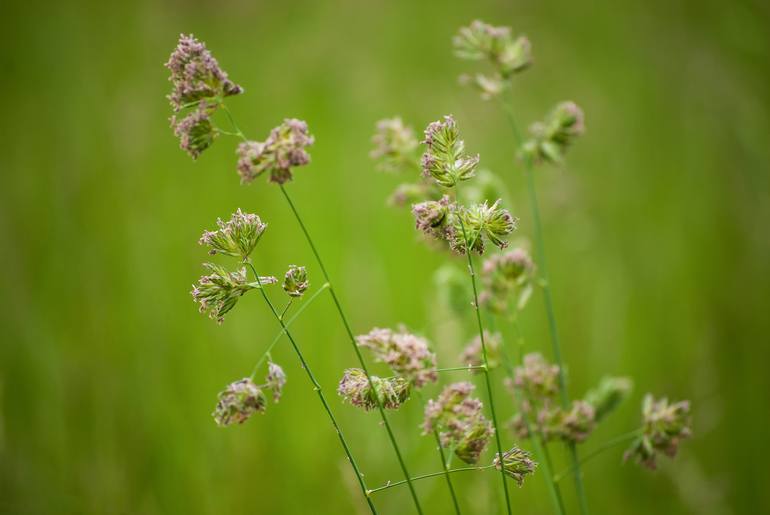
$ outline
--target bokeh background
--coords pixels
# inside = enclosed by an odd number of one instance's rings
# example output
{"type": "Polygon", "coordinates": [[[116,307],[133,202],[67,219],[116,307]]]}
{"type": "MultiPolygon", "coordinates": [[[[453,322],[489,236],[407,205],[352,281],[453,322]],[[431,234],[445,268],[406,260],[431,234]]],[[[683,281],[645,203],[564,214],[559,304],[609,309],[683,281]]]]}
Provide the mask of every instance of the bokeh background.
{"type": "MultiPolygon", "coordinates": [[[[621,462],[621,447],[605,453],[585,466],[585,477],[593,513],[678,513],[719,515],[770,512],[767,402],[770,322],[770,179],[767,174],[770,149],[770,10],[766,2],[600,1],[588,2],[306,1],[284,2],[11,2],[0,17],[0,90],[3,100],[0,141],[0,271],[0,513],[19,514],[79,514],[366,513],[333,432],[286,342],[273,354],[290,376],[283,401],[241,427],[217,428],[210,416],[218,390],[248,372],[278,329],[257,295],[245,297],[221,327],[199,314],[188,293],[206,255],[196,243],[201,231],[239,207],[258,213],[271,224],[256,256],[263,273],[281,274],[290,263],[306,264],[317,287],[321,276],[276,187],[260,181],[241,187],[234,169],[234,140],[222,138],[194,164],[179,148],[168,126],[167,75],[163,65],[181,31],[196,33],[247,93],[229,102],[247,134],[261,138],[286,115],[307,119],[316,138],[311,166],[300,170],[290,188],[329,267],[356,333],[402,322],[436,340],[442,366],[454,366],[461,344],[473,334],[472,318],[448,318],[438,298],[434,274],[448,256],[432,252],[416,237],[409,213],[384,203],[399,178],[376,172],[367,155],[374,121],[397,113],[418,129],[441,115],[454,112],[468,144],[506,184],[510,208],[521,218],[519,237],[531,235],[529,210],[509,131],[499,109],[456,84],[458,74],[476,67],[451,56],[450,38],[457,28],[475,18],[512,26],[532,39],[537,64],[515,81],[515,107],[522,124],[535,120],[559,100],[574,99],[586,109],[588,132],[570,153],[568,167],[543,169],[538,176],[555,299],[572,392],[579,396],[606,372],[635,378],[635,394],[585,443],[584,451],[639,425],[639,401],[646,392],[694,401],[694,438],[655,473],[621,462]]],[[[329,396],[371,485],[401,478],[377,417],[342,404],[332,392],[343,368],[356,363],[328,297],[323,297],[293,326],[298,340],[329,396]]],[[[415,475],[439,468],[430,439],[419,435],[421,408],[417,400],[390,417],[415,475]]],[[[500,493],[496,476],[476,473],[453,476],[468,513],[495,513],[500,493]]],[[[543,480],[536,475],[513,494],[516,514],[550,512],[543,480]]],[[[529,350],[549,350],[541,297],[537,294],[522,317],[529,350]]],[[[449,512],[444,481],[439,478],[417,483],[428,514],[449,512]]],[[[383,513],[410,513],[407,490],[395,487],[375,497],[383,513]]],[[[499,387],[500,409],[507,418],[514,410],[499,387]]],[[[564,482],[569,512],[575,512],[572,485],[564,482]]]]}

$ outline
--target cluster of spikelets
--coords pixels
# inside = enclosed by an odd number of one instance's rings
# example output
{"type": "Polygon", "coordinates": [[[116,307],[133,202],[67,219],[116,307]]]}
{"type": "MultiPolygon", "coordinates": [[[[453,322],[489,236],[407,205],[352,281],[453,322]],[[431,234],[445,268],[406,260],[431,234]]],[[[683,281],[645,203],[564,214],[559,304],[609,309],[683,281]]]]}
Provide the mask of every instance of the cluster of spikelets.
{"type": "MultiPolygon", "coordinates": [[[[232,310],[243,295],[252,290],[263,288],[278,282],[275,277],[254,275],[250,282],[247,268],[241,267],[231,271],[220,265],[209,263],[203,263],[209,274],[201,277],[191,293],[201,312],[222,323],[226,314],[232,310]]],[[[264,413],[268,401],[262,390],[270,389],[275,403],[279,401],[286,378],[283,368],[269,360],[265,383],[261,385],[254,384],[253,376],[230,384],[219,396],[219,401],[213,414],[218,425],[229,425],[233,423],[242,423],[255,413],[264,413]]],[[[217,220],[218,230],[204,232],[198,243],[207,247],[210,255],[222,255],[237,258],[240,263],[251,263],[250,257],[267,228],[258,215],[245,213],[238,209],[227,222],[217,220]]],[[[283,289],[290,298],[301,297],[309,286],[305,267],[291,265],[284,276],[283,289]]]]}
{"type": "Polygon", "coordinates": [[[222,69],[203,43],[195,39],[193,35],[181,34],[178,45],[165,65],[170,72],[170,80],[172,84],[172,91],[167,97],[175,113],[170,120],[175,134],[180,140],[180,147],[187,152],[195,159],[212,144],[219,132],[214,125],[211,117],[219,108],[223,98],[242,93],[243,89],[229,79],[227,73],[222,69]]]}
{"type": "Polygon", "coordinates": [[[273,402],[279,402],[286,380],[286,376],[282,368],[271,361],[268,365],[268,370],[264,384],[259,385],[255,384],[252,377],[242,379],[231,384],[218,395],[218,402],[212,415],[218,425],[223,426],[234,424],[241,424],[250,418],[254,413],[264,413],[267,406],[267,398],[263,390],[271,391],[273,402]]]}
{"type": "Polygon", "coordinates": [[[338,394],[353,405],[368,410],[377,408],[377,396],[383,407],[389,409],[397,409],[409,399],[413,387],[418,389],[437,380],[436,355],[430,351],[428,341],[401,328],[396,331],[384,328],[374,328],[369,333],[356,337],[356,342],[359,347],[368,349],[374,357],[375,361],[386,364],[395,375],[386,379],[371,375],[371,384],[363,370],[355,368],[346,369],[338,386],[338,394]]]}
{"type": "MultiPolygon", "coordinates": [[[[480,156],[467,153],[455,119],[450,115],[429,124],[420,143],[413,130],[398,117],[378,122],[371,153],[381,170],[398,173],[415,172],[415,178],[399,186],[391,197],[392,205],[411,206],[416,228],[429,239],[459,254],[484,254],[488,243],[504,250],[517,222],[499,199],[489,204],[483,188],[494,183],[494,175],[478,168],[480,156]],[[460,201],[459,186],[476,176],[482,184],[463,190],[465,202],[460,201]]],[[[224,98],[242,93],[242,88],[230,80],[204,45],[191,36],[182,35],[167,64],[173,88],[168,97],[174,112],[170,122],[182,148],[195,160],[221,134],[239,135],[244,141],[237,148],[237,171],[243,184],[263,175],[281,185],[293,178],[292,169],[310,163],[307,148],[315,142],[305,121],[290,118],[271,130],[263,142],[248,140],[229,117],[234,133],[217,128],[212,115],[224,107],[224,98]]],[[[564,406],[559,402],[563,379],[558,365],[549,363],[538,353],[527,355],[508,381],[519,409],[509,425],[519,439],[542,437],[544,441],[582,442],[628,395],[632,385],[628,378],[606,377],[582,398],[564,406]]],[[[414,391],[438,381],[437,359],[426,339],[401,328],[396,330],[376,328],[356,338],[356,344],[389,368],[393,376],[377,377],[360,368],[346,369],[338,385],[338,394],[349,403],[364,410],[401,408],[414,391]]],[[[217,219],[217,230],[204,232],[198,243],[209,248],[209,254],[237,258],[240,266],[233,270],[214,263],[204,263],[207,272],[193,288],[192,295],[202,312],[221,323],[245,293],[278,283],[274,276],[258,276],[250,257],[268,226],[256,215],[238,210],[225,222],[217,219]]],[[[449,384],[424,407],[423,434],[435,434],[441,445],[467,464],[477,465],[496,428],[483,414],[483,402],[472,396],[474,385],[466,381],[449,384]]],[[[456,54],[463,59],[488,61],[492,68],[490,73],[461,76],[461,82],[475,87],[485,99],[497,97],[510,86],[514,75],[532,64],[531,44],[525,36],[514,37],[510,29],[476,21],[460,30],[454,40],[456,54]]],[[[524,308],[538,283],[537,268],[525,246],[486,257],[480,272],[481,291],[477,305],[495,315],[512,316],[524,308]]],[[[673,403],[647,395],[642,406],[643,426],[625,457],[654,469],[659,452],[673,458],[681,441],[691,435],[689,402],[673,403]]],[[[530,137],[518,148],[518,157],[527,164],[561,163],[573,140],[584,132],[584,115],[574,102],[561,102],[544,119],[530,126],[530,137]]],[[[220,394],[213,416],[220,426],[243,423],[254,414],[266,412],[268,391],[278,403],[286,381],[285,372],[266,354],[268,361],[264,384],[255,384],[254,375],[232,383],[220,394]]],[[[485,331],[468,344],[458,359],[473,372],[494,370],[506,359],[501,334],[485,331]]],[[[520,484],[537,466],[529,453],[515,446],[506,452],[496,453],[491,465],[520,484]]],[[[303,295],[309,286],[305,267],[290,265],[281,283],[290,303],[303,295]]]]}
{"type": "Polygon", "coordinates": [[[516,368],[514,378],[509,384],[521,395],[521,412],[514,416],[509,426],[519,438],[529,438],[534,428],[548,441],[553,440],[581,442],[587,439],[599,421],[615,409],[631,391],[631,381],[626,378],[609,377],[604,379],[596,389],[589,392],[583,400],[574,400],[567,409],[562,408],[558,402],[559,388],[559,366],[547,362],[539,353],[525,355],[523,365],[516,368]]]}

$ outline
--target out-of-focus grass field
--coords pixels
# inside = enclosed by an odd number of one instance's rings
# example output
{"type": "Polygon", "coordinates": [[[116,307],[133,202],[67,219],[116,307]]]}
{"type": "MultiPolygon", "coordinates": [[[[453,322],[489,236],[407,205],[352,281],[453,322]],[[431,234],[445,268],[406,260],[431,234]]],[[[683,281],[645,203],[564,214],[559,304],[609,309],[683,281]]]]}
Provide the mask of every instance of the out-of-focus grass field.
{"type": "MultiPolygon", "coordinates": [[[[770,10],[764,2],[416,2],[407,0],[318,2],[11,2],[1,15],[0,230],[0,512],[11,514],[332,514],[365,512],[335,435],[287,344],[273,354],[290,376],[283,401],[242,426],[220,429],[210,416],[219,389],[246,374],[278,329],[257,295],[246,296],[221,327],[199,314],[188,293],[207,255],[196,243],[201,231],[239,207],[256,212],[271,224],[255,255],[263,273],[281,274],[290,263],[306,264],[316,287],[321,275],[277,188],[260,180],[242,188],[234,171],[234,140],[223,137],[194,164],[178,147],[169,127],[165,61],[183,30],[202,38],[246,94],[229,102],[247,134],[261,138],[286,115],[307,119],[316,138],[311,166],[298,170],[290,188],[324,256],[357,333],[402,322],[436,340],[441,366],[454,366],[462,341],[473,334],[472,318],[447,322],[437,306],[433,273],[447,258],[418,242],[410,215],[384,204],[397,179],[374,171],[368,156],[373,123],[397,113],[418,129],[445,113],[455,113],[468,145],[506,182],[522,236],[530,236],[529,208],[508,129],[498,108],[457,85],[456,75],[475,66],[452,57],[450,39],[457,28],[477,17],[527,34],[533,42],[536,64],[516,81],[516,108],[521,122],[532,122],[559,100],[574,99],[587,113],[588,132],[571,151],[566,169],[546,168],[538,176],[555,300],[572,392],[579,396],[605,373],[632,375],[637,384],[633,396],[582,448],[586,451],[638,425],[640,398],[648,391],[694,401],[694,438],[655,473],[621,462],[620,447],[587,464],[585,476],[593,514],[680,513],[714,515],[768,512],[768,335],[770,331],[770,210],[768,164],[770,141],[770,10]]],[[[342,404],[333,392],[343,368],[356,364],[330,300],[324,296],[293,328],[326,391],[372,486],[401,478],[377,417],[342,404]]],[[[421,409],[416,399],[391,418],[414,474],[440,468],[430,438],[419,436],[421,409]]],[[[465,509],[493,513],[500,483],[490,472],[454,475],[465,509]]],[[[516,514],[541,514],[551,510],[541,476],[512,491],[516,514]]],[[[540,294],[523,314],[529,350],[549,350],[540,294]]],[[[449,513],[445,483],[439,477],[416,486],[428,513],[449,513]]],[[[409,496],[404,488],[376,494],[381,513],[410,513],[409,496]]],[[[499,407],[506,419],[514,410],[500,386],[499,407]]],[[[572,484],[564,482],[569,511],[576,512],[572,484]]]]}

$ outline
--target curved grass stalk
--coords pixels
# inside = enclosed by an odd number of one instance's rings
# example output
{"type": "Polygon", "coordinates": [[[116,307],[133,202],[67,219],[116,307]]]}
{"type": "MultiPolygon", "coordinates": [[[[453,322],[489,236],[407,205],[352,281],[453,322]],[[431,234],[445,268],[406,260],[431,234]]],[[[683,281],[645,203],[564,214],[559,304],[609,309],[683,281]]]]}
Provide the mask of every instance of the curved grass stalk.
{"type": "MultiPolygon", "coordinates": [[[[462,217],[458,217],[462,230],[468,264],[468,269],[471,280],[474,298],[474,307],[476,314],[479,335],[482,351],[483,365],[482,370],[483,370],[493,424],[495,431],[495,438],[498,455],[502,460],[503,453],[500,435],[499,426],[495,409],[491,381],[489,375],[489,369],[486,345],[483,326],[479,304],[474,265],[471,254],[472,242],[469,242],[462,217]]],[[[506,475],[503,466],[500,469],[506,505],[507,515],[511,515],[510,497],[507,482],[506,475]]]]}
{"type": "MultiPolygon", "coordinates": [[[[582,457],[579,463],[581,466],[593,458],[601,454],[605,451],[616,446],[638,437],[642,433],[643,429],[639,428],[637,429],[614,438],[604,443],[589,453],[582,457]]],[[[553,481],[558,482],[566,476],[574,472],[575,466],[571,466],[554,476],[553,481]]]]}
{"type": "MultiPolygon", "coordinates": [[[[564,410],[569,409],[569,398],[564,373],[564,369],[558,332],[551,293],[545,254],[543,233],[534,177],[533,162],[529,159],[525,159],[524,173],[526,177],[528,194],[532,213],[537,259],[543,281],[542,287],[555,364],[559,365],[559,385],[561,405],[564,410]]],[[[582,515],[588,515],[589,513],[579,456],[575,442],[571,442],[567,444],[569,451],[570,459],[575,470],[574,481],[580,509],[582,515]]],[[[521,146],[523,141],[517,125],[512,108],[508,101],[502,99],[501,103],[505,112],[507,120],[515,139],[517,147],[521,146]]]]}
{"type": "MultiPolygon", "coordinates": [[[[371,385],[371,377],[360,350],[355,342],[355,338],[335,292],[332,283],[313,241],[302,220],[284,185],[280,184],[280,188],[311,249],[324,277],[338,313],[347,333],[361,367],[371,385]]],[[[375,396],[379,414],[384,425],[400,466],[408,484],[415,507],[419,515],[423,514],[416,492],[412,484],[410,476],[401,452],[387,418],[379,396],[375,396]]],[[[226,104],[221,102],[221,107],[236,133],[245,143],[248,139],[238,125],[226,104]]],[[[279,321],[283,323],[279,316],[279,321]]]]}
{"type": "MultiPolygon", "coordinates": [[[[335,417],[332,412],[321,387],[293,337],[289,331],[287,325],[281,317],[273,304],[270,300],[264,288],[260,287],[259,290],[265,302],[281,327],[282,333],[286,335],[290,342],[295,353],[299,359],[302,367],[312,384],[337,434],[348,460],[352,467],[356,476],[359,485],[363,493],[367,503],[373,515],[377,515],[377,511],[367,492],[368,492],[362,473],[353,457],[348,444],[340,427],[335,417]]],[[[258,283],[260,282],[259,276],[251,261],[247,261],[246,263],[254,274],[258,283]]]]}
{"type": "MultiPolygon", "coordinates": [[[[411,481],[415,481],[458,472],[471,471],[477,471],[489,469],[494,467],[494,464],[481,467],[468,467],[453,469],[416,476],[410,478],[411,481]]],[[[391,488],[405,484],[407,480],[402,480],[395,482],[390,482],[384,486],[368,490],[368,495],[391,488]]]]}

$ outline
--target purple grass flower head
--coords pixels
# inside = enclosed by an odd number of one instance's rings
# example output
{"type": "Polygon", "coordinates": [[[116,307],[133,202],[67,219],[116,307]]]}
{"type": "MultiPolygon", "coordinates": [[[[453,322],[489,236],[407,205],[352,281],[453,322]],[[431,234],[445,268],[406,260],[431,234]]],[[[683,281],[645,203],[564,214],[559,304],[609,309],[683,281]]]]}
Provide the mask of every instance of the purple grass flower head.
{"type": "Polygon", "coordinates": [[[245,261],[251,254],[268,225],[255,214],[243,213],[239,208],[231,217],[229,221],[225,222],[220,219],[217,220],[218,229],[214,231],[205,231],[199,240],[199,244],[208,246],[210,255],[221,254],[240,258],[245,261]]]}
{"type": "Polygon", "coordinates": [[[494,432],[493,426],[482,414],[483,403],[479,400],[470,396],[474,389],[474,385],[468,382],[458,382],[446,386],[435,400],[429,400],[425,408],[423,426],[423,433],[428,434],[438,430],[442,447],[453,448],[457,457],[469,464],[476,464],[480,456],[494,432]]]}
{"type": "Polygon", "coordinates": [[[449,196],[445,195],[438,201],[430,200],[419,203],[412,206],[412,212],[415,218],[415,222],[416,228],[428,236],[437,239],[447,239],[447,233],[453,231],[452,216],[456,207],[455,203],[450,200],[449,196]]]}
{"type": "Polygon", "coordinates": [[[170,72],[170,78],[173,88],[168,98],[175,112],[179,111],[203,100],[219,103],[221,98],[242,93],[242,88],[230,80],[226,72],[222,70],[217,61],[207,49],[204,43],[199,41],[192,35],[181,34],[178,43],[165,66],[170,72]]]}
{"type": "Polygon", "coordinates": [[[508,244],[504,239],[516,229],[518,220],[512,216],[508,210],[499,207],[500,200],[489,206],[487,202],[466,207],[462,206],[454,211],[456,215],[453,219],[453,231],[450,246],[456,253],[465,254],[469,248],[481,255],[485,250],[485,240],[489,240],[493,244],[502,249],[506,248],[508,244]]]}
{"type": "Polygon", "coordinates": [[[404,124],[400,117],[377,121],[375,134],[372,138],[373,148],[369,156],[377,162],[377,168],[386,172],[396,172],[406,170],[413,166],[419,166],[415,154],[418,144],[412,128],[404,124]]]}
{"type": "Polygon", "coordinates": [[[584,401],[593,407],[595,414],[595,421],[598,423],[617,408],[629,395],[633,387],[633,382],[627,377],[607,377],[602,378],[598,386],[588,391],[584,397],[584,401]]]}
{"type": "Polygon", "coordinates": [[[531,353],[524,356],[523,361],[523,365],[516,368],[514,372],[514,387],[523,391],[527,398],[538,400],[550,400],[555,399],[559,391],[559,368],[557,365],[548,363],[540,353],[531,353]]]}
{"type": "MultiPolygon", "coordinates": [[[[487,353],[487,363],[490,370],[498,367],[501,362],[502,335],[499,332],[491,333],[484,329],[484,340],[487,353]]],[[[484,364],[481,339],[477,334],[473,339],[465,348],[459,359],[463,365],[478,367],[484,364]]],[[[474,370],[474,372],[480,372],[480,370],[474,370]]]]}
{"type": "Polygon", "coordinates": [[[377,408],[378,397],[383,408],[396,410],[409,399],[411,391],[411,383],[403,377],[381,378],[371,375],[371,385],[363,370],[357,368],[345,369],[343,376],[338,385],[338,394],[354,406],[359,407],[367,411],[377,408]]]}
{"type": "Polygon", "coordinates": [[[432,177],[439,185],[450,188],[454,186],[459,182],[467,180],[473,177],[479,161],[479,155],[471,156],[465,153],[464,141],[459,138],[459,132],[454,118],[449,114],[442,120],[432,122],[425,130],[425,138],[423,143],[427,145],[427,149],[421,159],[423,174],[427,177],[432,177]]]}
{"type": "Polygon", "coordinates": [[[495,254],[484,261],[480,275],[483,289],[479,297],[480,304],[496,314],[506,314],[513,299],[516,310],[522,310],[530,298],[535,282],[535,266],[528,252],[520,247],[518,247],[502,254],[495,254]]]}
{"type": "Polygon", "coordinates": [[[238,160],[237,167],[242,183],[250,183],[257,177],[265,173],[269,173],[269,180],[279,184],[283,184],[293,179],[292,168],[307,165],[310,161],[310,154],[304,149],[314,143],[314,138],[309,133],[307,122],[296,119],[285,119],[281,125],[272,129],[267,139],[263,142],[248,141],[240,144],[237,150],[238,160]]]}
{"type": "Polygon", "coordinates": [[[624,461],[634,457],[641,464],[653,470],[657,467],[657,455],[661,452],[671,458],[676,456],[681,441],[691,436],[691,428],[690,405],[689,401],[682,401],[671,404],[665,397],[656,401],[651,394],[647,394],[643,401],[643,433],[624,454],[624,461]]]}
{"type": "Polygon", "coordinates": [[[565,414],[561,422],[560,433],[561,438],[566,441],[579,443],[584,441],[588,437],[595,427],[595,411],[593,406],[583,401],[578,400],[573,402],[570,411],[565,414]]]}
{"type": "Polygon", "coordinates": [[[290,265],[284,277],[283,286],[284,291],[291,297],[301,297],[308,288],[310,283],[308,282],[306,268],[303,266],[290,265]]]}
{"type": "Polygon", "coordinates": [[[396,375],[407,379],[417,388],[421,388],[428,383],[435,382],[437,378],[436,354],[430,352],[427,340],[408,332],[402,328],[397,331],[389,329],[374,328],[368,334],[356,336],[356,342],[358,346],[369,349],[375,357],[375,361],[387,364],[396,375]]]}
{"type": "Polygon", "coordinates": [[[533,124],[530,128],[531,138],[522,147],[520,153],[525,159],[529,159],[536,163],[546,161],[554,163],[561,163],[568,148],[576,138],[585,132],[584,112],[573,102],[569,101],[558,104],[548,115],[544,121],[533,124]]]}
{"type": "Polygon", "coordinates": [[[261,389],[248,378],[246,378],[228,385],[226,389],[218,395],[219,400],[212,415],[219,426],[226,426],[234,424],[242,424],[255,413],[264,413],[267,405],[267,400],[261,389]]]}
{"type": "Polygon", "coordinates": [[[538,464],[531,459],[530,453],[515,446],[508,451],[504,452],[501,459],[500,454],[496,454],[493,464],[497,470],[503,470],[505,473],[516,481],[518,486],[521,487],[524,479],[527,475],[534,473],[538,464]]]}
{"type": "Polygon", "coordinates": [[[282,367],[270,361],[268,364],[268,373],[266,377],[266,381],[265,386],[270,389],[273,397],[273,401],[277,403],[280,401],[283,389],[286,383],[286,375],[282,367]]]}
{"type": "Polygon", "coordinates": [[[171,117],[170,121],[175,135],[179,140],[181,149],[188,153],[193,159],[197,159],[201,153],[211,146],[218,135],[218,132],[212,123],[210,118],[211,110],[204,101],[197,109],[190,111],[187,115],[180,119],[175,115],[171,117]]]}
{"type": "Polygon", "coordinates": [[[224,316],[234,307],[242,295],[248,291],[269,284],[278,282],[274,277],[260,277],[258,282],[248,282],[245,268],[230,273],[222,267],[211,263],[202,264],[210,274],[201,277],[197,285],[193,285],[192,295],[195,302],[199,303],[199,312],[208,313],[209,317],[216,320],[220,323],[224,320],[224,316]]]}

